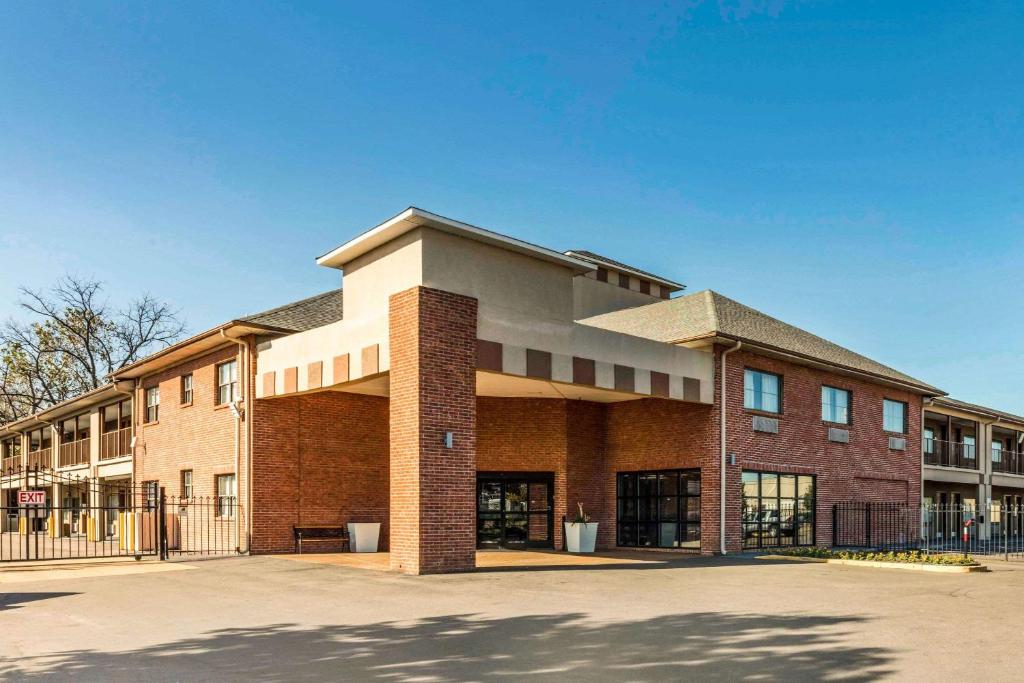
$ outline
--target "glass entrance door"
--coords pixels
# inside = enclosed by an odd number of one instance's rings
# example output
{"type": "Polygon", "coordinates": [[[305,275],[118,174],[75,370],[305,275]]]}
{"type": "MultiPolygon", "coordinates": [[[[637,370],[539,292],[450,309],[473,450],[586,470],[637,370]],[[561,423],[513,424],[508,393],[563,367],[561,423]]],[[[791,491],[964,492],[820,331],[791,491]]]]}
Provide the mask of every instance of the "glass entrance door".
{"type": "Polygon", "coordinates": [[[553,528],[552,512],[553,504],[553,475],[549,473],[484,473],[477,476],[477,547],[483,549],[502,549],[553,548],[553,528]]]}

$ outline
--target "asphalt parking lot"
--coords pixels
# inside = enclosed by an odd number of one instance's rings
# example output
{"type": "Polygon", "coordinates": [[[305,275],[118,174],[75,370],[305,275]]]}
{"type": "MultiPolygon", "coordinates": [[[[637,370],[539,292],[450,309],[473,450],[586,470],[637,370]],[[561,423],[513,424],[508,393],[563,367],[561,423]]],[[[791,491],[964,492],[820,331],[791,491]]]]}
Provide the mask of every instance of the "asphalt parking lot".
{"type": "Polygon", "coordinates": [[[178,570],[0,583],[0,676],[3,680],[174,681],[213,680],[322,681],[577,681],[741,680],[1009,679],[1019,676],[1024,635],[1024,565],[994,565],[991,573],[951,575],[824,565],[704,558],[638,565],[605,565],[585,568],[533,567],[448,576],[415,577],[267,557],[245,557],[197,562],[178,570]]]}

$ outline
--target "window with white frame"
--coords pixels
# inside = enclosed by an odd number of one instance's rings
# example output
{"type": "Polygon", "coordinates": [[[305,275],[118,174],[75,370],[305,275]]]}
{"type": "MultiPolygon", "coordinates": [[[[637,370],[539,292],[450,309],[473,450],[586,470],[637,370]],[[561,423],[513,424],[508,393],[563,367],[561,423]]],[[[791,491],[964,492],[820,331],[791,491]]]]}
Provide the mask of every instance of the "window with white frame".
{"type": "Polygon", "coordinates": [[[218,365],[216,369],[217,379],[217,398],[216,402],[218,405],[232,403],[238,398],[238,387],[237,364],[237,360],[232,360],[218,365]]]}
{"type": "Polygon", "coordinates": [[[217,494],[217,499],[216,516],[223,518],[234,518],[237,495],[237,489],[236,476],[233,474],[222,474],[215,477],[215,482],[217,494]]]}
{"type": "Polygon", "coordinates": [[[181,380],[180,403],[183,405],[191,404],[193,401],[193,376],[191,373],[182,375],[181,380]]]}
{"type": "Polygon", "coordinates": [[[145,392],[146,404],[146,412],[145,417],[147,423],[157,422],[159,417],[160,391],[159,386],[147,388],[145,392]]]}

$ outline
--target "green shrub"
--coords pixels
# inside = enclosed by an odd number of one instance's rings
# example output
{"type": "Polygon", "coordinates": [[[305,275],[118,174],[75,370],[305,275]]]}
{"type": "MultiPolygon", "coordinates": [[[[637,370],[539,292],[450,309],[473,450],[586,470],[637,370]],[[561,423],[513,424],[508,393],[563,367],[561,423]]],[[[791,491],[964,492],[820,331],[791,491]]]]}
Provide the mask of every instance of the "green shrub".
{"type": "Polygon", "coordinates": [[[826,548],[806,547],[796,548],[780,549],[772,554],[787,556],[830,559],[856,560],[901,563],[964,566],[979,564],[972,557],[955,554],[931,554],[920,551],[875,551],[835,550],[826,548]]]}

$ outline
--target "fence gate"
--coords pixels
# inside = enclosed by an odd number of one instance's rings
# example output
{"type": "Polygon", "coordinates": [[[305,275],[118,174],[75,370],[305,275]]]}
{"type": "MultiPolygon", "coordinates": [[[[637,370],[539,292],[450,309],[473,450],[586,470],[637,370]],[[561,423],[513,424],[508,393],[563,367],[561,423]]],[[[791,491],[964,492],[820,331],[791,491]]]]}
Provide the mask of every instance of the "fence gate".
{"type": "Polygon", "coordinates": [[[240,552],[240,538],[245,521],[242,517],[242,511],[235,496],[217,496],[199,497],[167,496],[162,488],[159,493],[159,506],[162,511],[161,539],[162,559],[184,558],[208,555],[228,555],[240,552]]]}
{"type": "Polygon", "coordinates": [[[159,554],[158,534],[159,526],[155,507],[147,503],[142,487],[134,485],[128,480],[100,481],[86,477],[63,476],[48,469],[33,467],[4,472],[2,496],[0,512],[0,562],[125,557],[139,557],[159,554]]]}
{"type": "Polygon", "coordinates": [[[950,505],[914,505],[901,503],[842,502],[833,506],[832,543],[834,547],[860,548],[878,550],[920,550],[925,552],[955,554],[960,553],[998,557],[1008,560],[1024,560],[1024,506],[1003,505],[998,503],[986,506],[950,505]]]}

